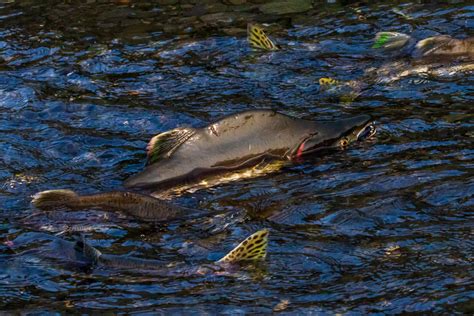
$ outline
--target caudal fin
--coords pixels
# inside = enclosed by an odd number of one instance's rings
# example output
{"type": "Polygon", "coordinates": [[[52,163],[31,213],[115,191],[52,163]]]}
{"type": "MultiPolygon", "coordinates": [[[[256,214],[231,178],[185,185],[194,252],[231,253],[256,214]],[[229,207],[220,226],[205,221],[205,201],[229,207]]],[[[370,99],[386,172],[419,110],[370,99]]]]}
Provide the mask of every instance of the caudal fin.
{"type": "Polygon", "coordinates": [[[412,37],[406,34],[395,32],[377,32],[372,48],[388,50],[398,50],[406,47],[409,43],[414,41],[412,37]]]}
{"type": "Polygon", "coordinates": [[[248,24],[247,29],[247,39],[251,47],[259,49],[268,50],[279,50],[278,46],[274,44],[272,40],[266,35],[262,28],[254,24],[248,24]]]}
{"type": "Polygon", "coordinates": [[[75,192],[71,190],[59,189],[61,190],[50,190],[44,191],[37,193],[33,196],[32,203],[36,208],[43,210],[48,210],[67,207],[68,208],[73,207],[78,201],[79,196],[75,192]]]}
{"type": "Polygon", "coordinates": [[[261,260],[265,258],[267,253],[268,237],[269,233],[269,229],[263,229],[253,234],[247,238],[225,256],[217,262],[224,263],[235,263],[240,261],[257,260],[261,260]]]}
{"type": "Polygon", "coordinates": [[[323,77],[319,79],[319,83],[321,87],[325,88],[336,85],[340,84],[341,83],[337,80],[329,77],[323,77]]]}

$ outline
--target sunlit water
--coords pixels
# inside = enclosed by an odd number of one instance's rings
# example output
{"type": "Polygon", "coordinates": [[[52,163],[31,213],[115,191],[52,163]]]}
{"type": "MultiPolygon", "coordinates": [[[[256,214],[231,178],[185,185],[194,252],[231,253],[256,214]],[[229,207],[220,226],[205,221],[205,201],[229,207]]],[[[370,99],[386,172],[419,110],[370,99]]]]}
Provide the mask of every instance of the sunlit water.
{"type": "Polygon", "coordinates": [[[420,5],[405,3],[395,6],[408,17],[392,11],[393,3],[368,6],[316,3],[310,11],[289,15],[262,14],[258,4],[228,5],[148,4],[119,1],[108,4],[65,4],[59,1],[0,1],[0,238],[0,309],[5,310],[58,311],[75,310],[85,311],[239,313],[266,313],[280,310],[299,313],[440,312],[472,313],[474,296],[473,261],[474,157],[473,136],[473,74],[456,75],[448,78],[408,77],[394,83],[370,85],[353,103],[341,103],[337,95],[320,91],[318,78],[330,76],[343,81],[361,77],[366,69],[388,62],[371,54],[371,39],[379,30],[396,30],[424,37],[439,33],[460,37],[472,35],[474,7],[460,1],[450,5],[420,5]],[[363,113],[374,115],[378,128],[377,138],[322,157],[316,156],[272,174],[189,193],[173,198],[174,203],[211,211],[238,212],[217,222],[198,221],[151,227],[114,215],[95,211],[27,217],[35,212],[30,204],[31,194],[46,189],[69,188],[85,194],[121,188],[122,181],[143,168],[146,142],[152,135],[179,126],[201,126],[227,114],[254,108],[269,108],[306,119],[328,119],[363,113]],[[72,225],[83,232],[90,243],[104,252],[159,260],[165,269],[160,272],[81,266],[80,262],[62,262],[54,249],[55,243],[73,240],[73,232],[57,237],[53,234],[72,225]],[[266,227],[271,230],[268,258],[265,263],[246,265],[228,274],[187,275],[186,270],[215,261],[253,231],[266,227]],[[245,41],[245,26],[248,21],[272,22],[270,34],[284,49],[270,53],[251,51],[245,41]]]}

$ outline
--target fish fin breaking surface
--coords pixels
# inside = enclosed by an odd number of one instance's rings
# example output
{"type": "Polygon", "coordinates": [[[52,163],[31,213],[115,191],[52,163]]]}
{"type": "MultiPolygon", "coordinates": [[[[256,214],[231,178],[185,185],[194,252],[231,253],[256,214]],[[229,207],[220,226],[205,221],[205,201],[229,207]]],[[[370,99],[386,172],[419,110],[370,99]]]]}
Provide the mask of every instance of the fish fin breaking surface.
{"type": "Polygon", "coordinates": [[[327,87],[340,84],[341,83],[337,80],[329,77],[323,77],[319,79],[319,82],[320,86],[325,87],[327,87]]]}
{"type": "Polygon", "coordinates": [[[268,237],[269,233],[269,229],[263,229],[253,234],[247,238],[225,256],[217,262],[232,263],[241,261],[256,260],[261,260],[265,258],[267,253],[268,237]]]}
{"type": "Polygon", "coordinates": [[[74,246],[75,250],[81,253],[82,253],[82,255],[93,263],[96,264],[98,263],[99,259],[102,254],[100,251],[93,247],[87,244],[87,243],[84,236],[81,236],[79,240],[77,240],[74,246]]]}
{"type": "Polygon", "coordinates": [[[254,24],[248,24],[247,29],[247,39],[251,47],[259,49],[268,50],[278,50],[279,48],[272,41],[264,32],[263,29],[258,26],[254,24]]]}
{"type": "Polygon", "coordinates": [[[152,137],[147,146],[147,165],[152,164],[164,158],[170,157],[173,152],[182,144],[191,137],[195,133],[195,129],[191,128],[177,128],[170,131],[165,132],[152,137]]]}
{"type": "Polygon", "coordinates": [[[412,41],[412,38],[408,35],[402,33],[394,32],[377,32],[372,48],[389,50],[396,49],[401,49],[405,47],[408,43],[412,41]]]}

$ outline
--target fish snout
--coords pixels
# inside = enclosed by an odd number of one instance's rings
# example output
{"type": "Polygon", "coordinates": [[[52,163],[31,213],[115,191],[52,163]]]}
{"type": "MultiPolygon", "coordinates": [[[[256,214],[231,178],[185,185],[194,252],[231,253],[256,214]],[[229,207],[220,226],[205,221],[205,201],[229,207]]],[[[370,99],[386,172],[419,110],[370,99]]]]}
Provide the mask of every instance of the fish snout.
{"type": "Polygon", "coordinates": [[[310,136],[298,147],[296,155],[298,156],[305,153],[309,153],[321,149],[335,147],[343,140],[347,144],[365,137],[370,137],[366,135],[372,136],[375,132],[375,128],[372,117],[369,115],[359,115],[354,117],[330,122],[318,123],[315,127],[315,133],[310,136]]]}

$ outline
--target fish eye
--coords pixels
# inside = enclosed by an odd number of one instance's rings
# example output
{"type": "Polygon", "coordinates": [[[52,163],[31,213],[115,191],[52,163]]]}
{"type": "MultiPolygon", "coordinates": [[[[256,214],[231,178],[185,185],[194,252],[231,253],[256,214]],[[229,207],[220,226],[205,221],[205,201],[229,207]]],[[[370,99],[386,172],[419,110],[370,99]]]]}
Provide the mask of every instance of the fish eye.
{"type": "Polygon", "coordinates": [[[342,138],[339,142],[340,146],[342,147],[346,147],[349,143],[348,139],[346,138],[342,138]]]}

